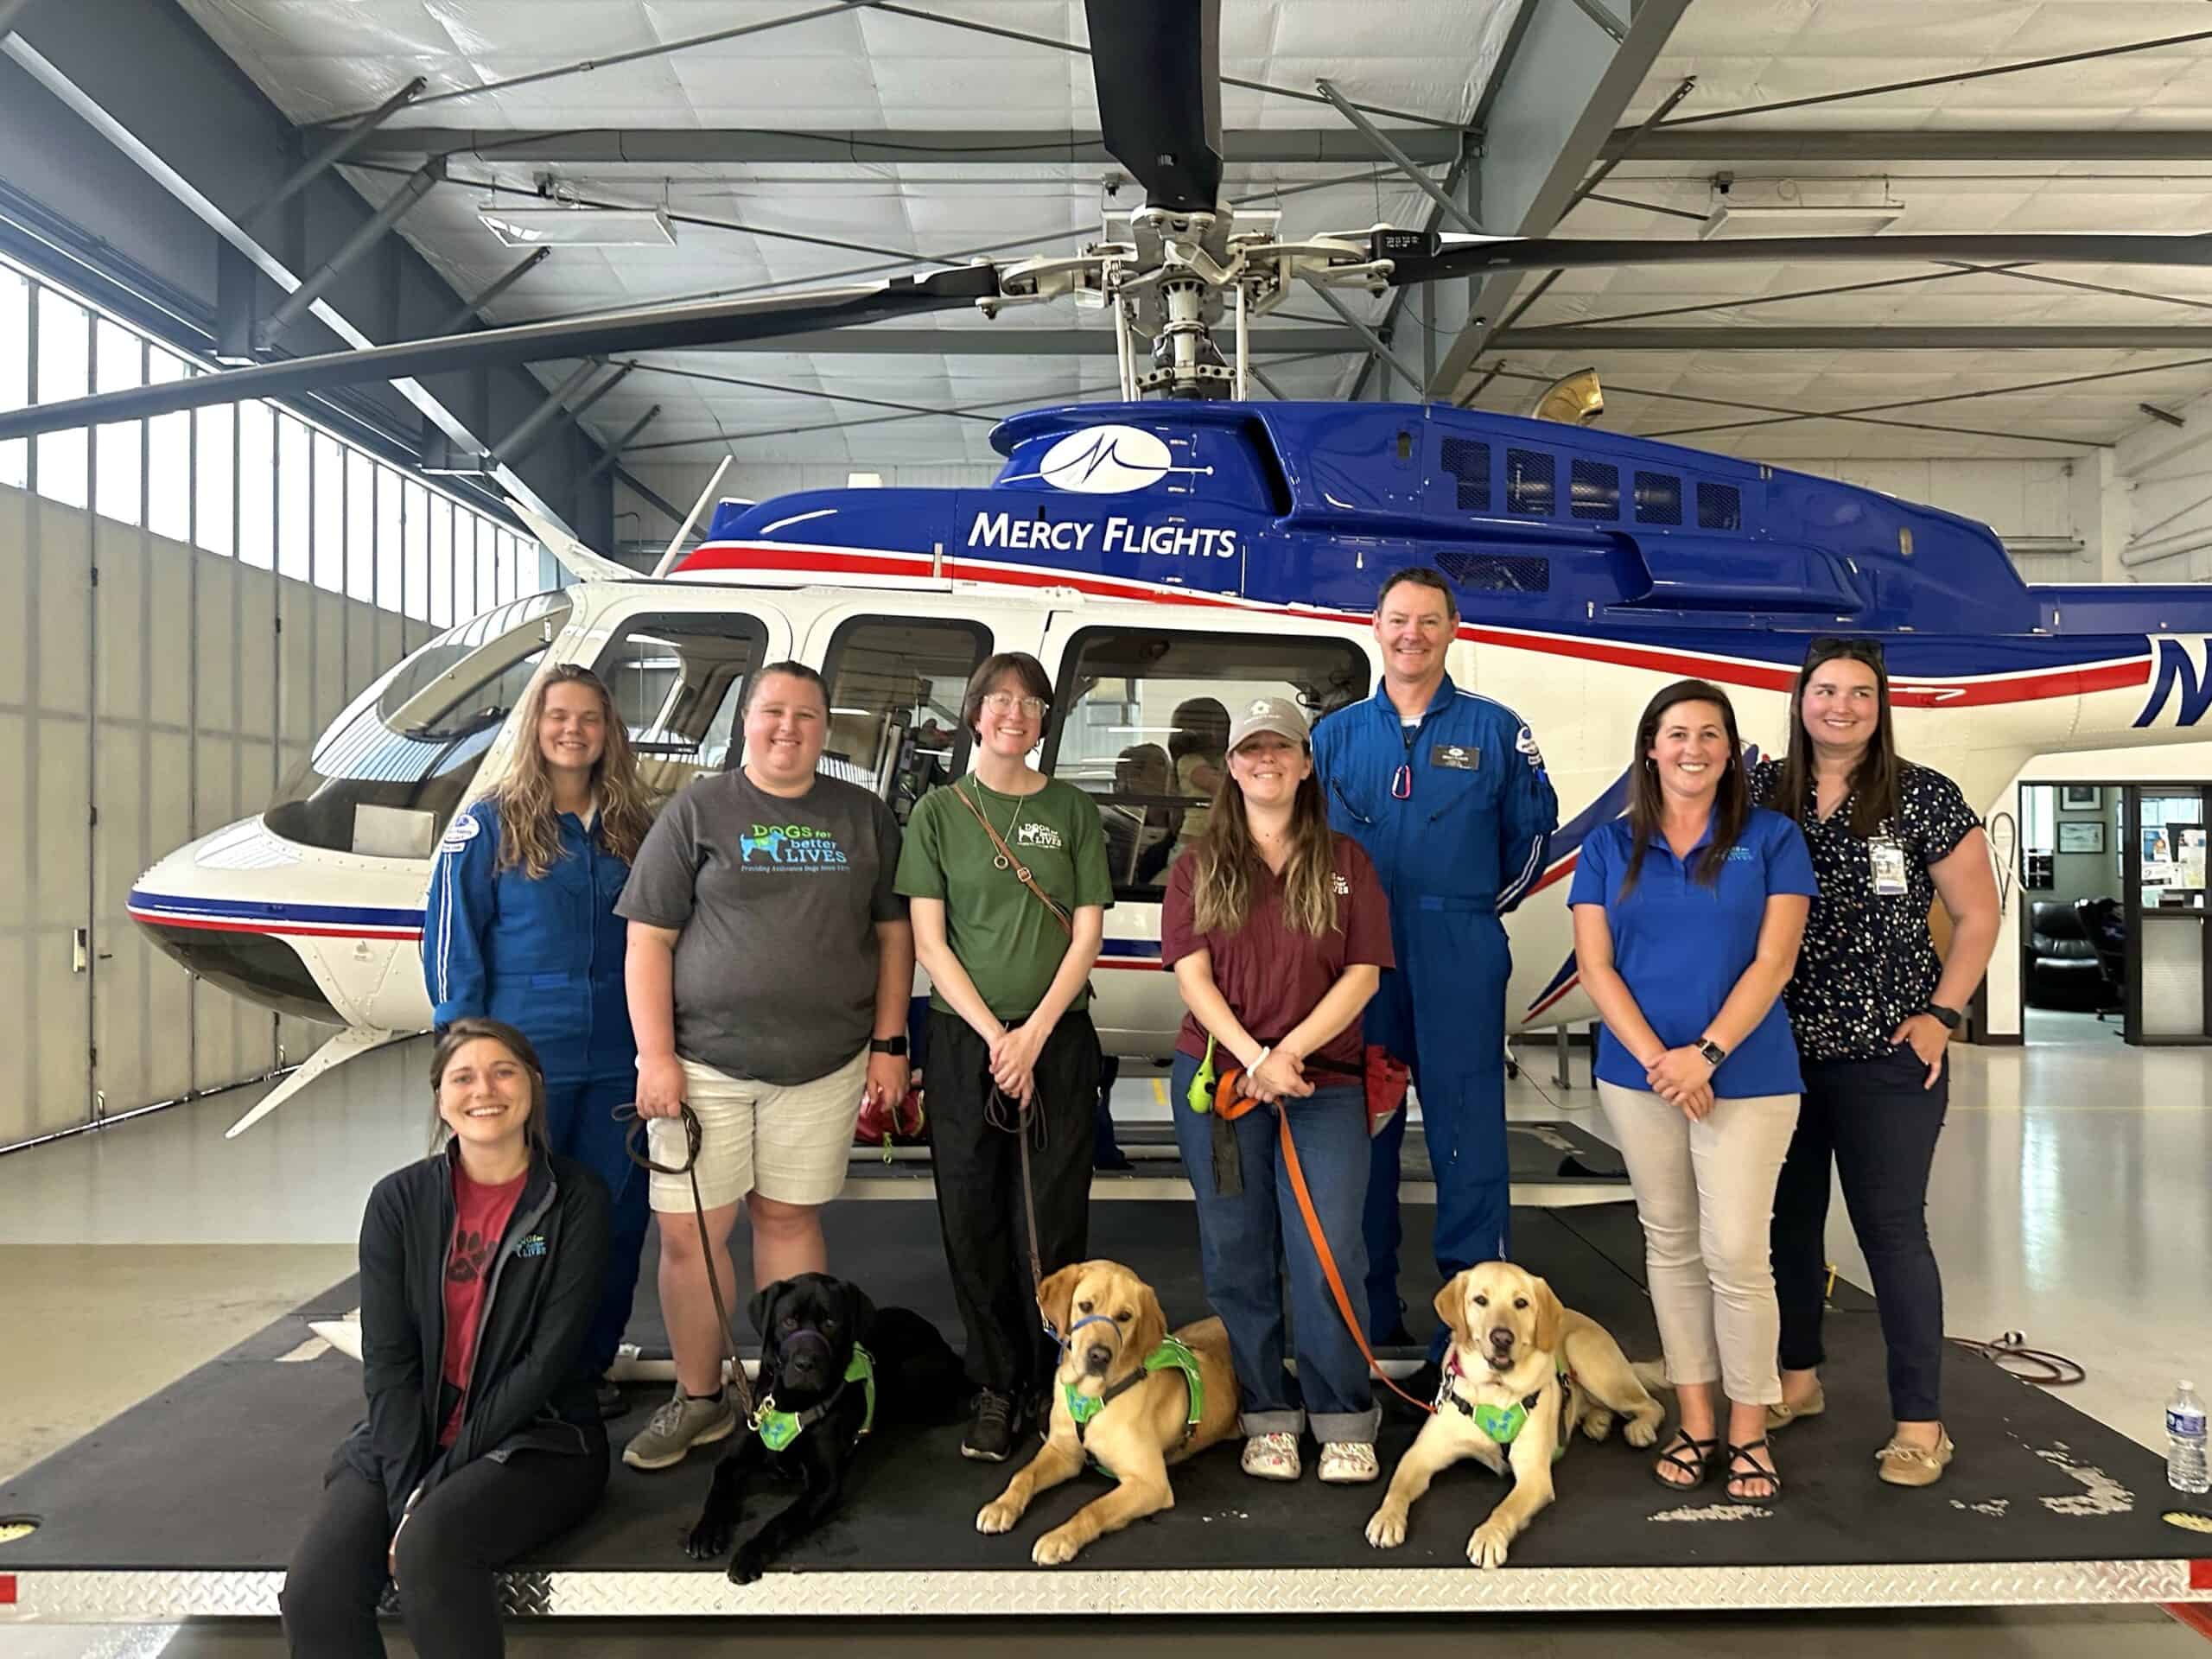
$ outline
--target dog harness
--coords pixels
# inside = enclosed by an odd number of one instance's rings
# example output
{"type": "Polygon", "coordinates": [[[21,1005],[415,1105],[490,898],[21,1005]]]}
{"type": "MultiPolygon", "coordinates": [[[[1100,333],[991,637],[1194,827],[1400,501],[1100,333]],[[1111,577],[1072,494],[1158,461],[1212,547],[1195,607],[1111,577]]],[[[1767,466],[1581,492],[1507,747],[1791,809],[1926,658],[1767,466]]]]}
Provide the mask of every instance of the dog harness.
{"type": "Polygon", "coordinates": [[[793,1444],[802,1433],[828,1414],[850,1382],[859,1382],[864,1389],[864,1417],[855,1440],[866,1437],[871,1431],[876,1401],[876,1388],[872,1357],[857,1344],[838,1387],[821,1402],[797,1414],[774,1408],[772,1394],[765,1396],[747,1423],[771,1452],[781,1452],[793,1444]]]}
{"type": "MultiPolygon", "coordinates": [[[[1448,1366],[1440,1383],[1437,1405],[1448,1402],[1473,1421],[1481,1432],[1500,1446],[1510,1446],[1525,1427],[1529,1415],[1541,1400],[1541,1389],[1507,1407],[1468,1402],[1452,1388],[1451,1377],[1465,1374],[1459,1365],[1456,1351],[1449,1357],[1448,1366]]],[[[1555,1462],[1564,1454],[1567,1437],[1567,1413],[1574,1380],[1562,1360],[1555,1357],[1556,1376],[1560,1384],[1560,1431],[1556,1438],[1552,1459],[1555,1462]]]]}
{"type": "MultiPolygon", "coordinates": [[[[1063,1398],[1075,1427],[1079,1444],[1084,1443],[1089,1424],[1121,1395],[1154,1373],[1170,1369],[1179,1370],[1185,1381],[1188,1404],[1182,1440],[1188,1442],[1202,1419],[1205,1407],[1205,1384],[1197,1356],[1180,1340],[1170,1335],[1147,1355],[1140,1369],[1095,1396],[1080,1394],[1072,1383],[1061,1383],[1063,1398]]],[[[1111,1472],[1093,1455],[1090,1461],[1103,1471],[1111,1472]]]]}

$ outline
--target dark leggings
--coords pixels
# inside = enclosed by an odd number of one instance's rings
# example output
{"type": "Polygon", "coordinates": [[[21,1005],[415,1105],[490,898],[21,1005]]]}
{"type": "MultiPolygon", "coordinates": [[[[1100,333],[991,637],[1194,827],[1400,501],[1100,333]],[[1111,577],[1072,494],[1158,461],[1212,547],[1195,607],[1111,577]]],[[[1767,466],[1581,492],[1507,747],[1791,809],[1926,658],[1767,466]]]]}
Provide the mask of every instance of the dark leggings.
{"type": "Polygon", "coordinates": [[[1942,1284],[1924,1220],[1932,1159],[1947,1111],[1949,1061],[1934,1088],[1923,1087],[1927,1066],[1907,1047],[1889,1055],[1869,1060],[1807,1062],[1798,1122],[1777,1186],[1771,1232],[1772,1265],[1780,1313],[1779,1363],[1786,1370],[1810,1370],[1822,1362],[1821,1327],[1827,1275],[1825,1232],[1834,1166],[1859,1245],[1867,1261],[1888,1355],[1888,1380],[1893,1414],[1898,1422],[1939,1420],[1943,1327],[1942,1284]]]}
{"type": "MultiPolygon", "coordinates": [[[[587,1517],[600,1501],[609,1472],[603,1439],[587,1455],[522,1451],[503,1464],[488,1457],[472,1462],[431,1490],[401,1529],[397,1550],[402,1619],[420,1659],[498,1659],[505,1649],[493,1571],[587,1517]]],[[[385,1586],[391,1531],[383,1487],[341,1462],[328,1481],[314,1518],[288,1568],[280,1605],[290,1652],[301,1659],[382,1659],[386,1651],[375,1612],[385,1586]]]]}

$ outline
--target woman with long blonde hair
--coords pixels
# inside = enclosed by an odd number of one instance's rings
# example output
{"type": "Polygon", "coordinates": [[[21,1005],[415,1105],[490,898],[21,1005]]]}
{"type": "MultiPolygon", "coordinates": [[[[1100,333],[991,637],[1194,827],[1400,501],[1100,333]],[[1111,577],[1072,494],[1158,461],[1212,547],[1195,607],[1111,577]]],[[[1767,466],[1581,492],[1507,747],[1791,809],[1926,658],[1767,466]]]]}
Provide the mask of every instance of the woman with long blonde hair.
{"type": "MultiPolygon", "coordinates": [[[[607,1372],[629,1317],[648,1215],[645,1176],[632,1165],[613,1110],[637,1096],[636,1053],[625,996],[626,923],[614,910],[652,816],[626,727],[605,683],[581,664],[558,664],[538,674],[524,700],[517,753],[506,776],[448,826],[434,863],[422,943],[423,969],[439,1031],[464,1018],[491,1016],[524,1033],[543,1059],[550,1147],[592,1168],[613,1197],[613,1232],[603,1291],[584,1351],[594,1376],[607,1372]]],[[[601,1384],[601,1404],[611,1413],[620,1406],[611,1384],[601,1384]]]]}
{"type": "Polygon", "coordinates": [[[1378,1419],[1365,1359],[1338,1313],[1295,1201],[1281,1147],[1285,1130],[1294,1135],[1318,1219],[1363,1324],[1366,1264],[1362,1218],[1370,1164],[1360,1015],[1394,959],[1387,902],[1370,861],[1353,839],[1332,833],[1313,765],[1308,724],[1294,702],[1262,697],[1245,706],[1228,731],[1225,778],[1210,810],[1205,835],[1172,868],[1163,908],[1162,954],[1189,1011],[1178,1038],[1172,1088],[1178,1142],[1195,1195],[1208,1300],[1228,1329],[1241,1397],[1243,1471],[1264,1479],[1296,1480],[1301,1436],[1309,1425],[1320,1446],[1319,1479],[1336,1484],[1374,1480],[1378,1419]],[[1264,1103],[1230,1122],[1214,1110],[1212,1077],[1236,1066],[1245,1073],[1238,1091],[1264,1103]],[[1287,1375],[1282,1281],[1287,1264],[1298,1368],[1287,1375]]]}

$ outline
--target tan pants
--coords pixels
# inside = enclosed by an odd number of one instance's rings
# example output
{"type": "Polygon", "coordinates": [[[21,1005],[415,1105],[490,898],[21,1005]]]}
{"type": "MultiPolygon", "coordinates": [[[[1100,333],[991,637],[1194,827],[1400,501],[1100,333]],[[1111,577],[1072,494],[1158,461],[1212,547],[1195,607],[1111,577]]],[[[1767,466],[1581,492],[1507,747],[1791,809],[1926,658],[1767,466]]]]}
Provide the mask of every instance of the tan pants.
{"type": "Polygon", "coordinates": [[[1727,1399],[1739,1404],[1770,1404],[1782,1399],[1777,1365],[1779,1320],[1770,1262],[1770,1231],[1777,1178],[1795,1128],[1801,1098],[1796,1094],[1717,1100],[1710,1115],[1697,1122],[1652,1092],[1625,1088],[1600,1080],[1598,1091],[1626,1165],[1647,1243],[1647,1278],[1670,1382],[1678,1385],[1723,1382],[1727,1399]]]}

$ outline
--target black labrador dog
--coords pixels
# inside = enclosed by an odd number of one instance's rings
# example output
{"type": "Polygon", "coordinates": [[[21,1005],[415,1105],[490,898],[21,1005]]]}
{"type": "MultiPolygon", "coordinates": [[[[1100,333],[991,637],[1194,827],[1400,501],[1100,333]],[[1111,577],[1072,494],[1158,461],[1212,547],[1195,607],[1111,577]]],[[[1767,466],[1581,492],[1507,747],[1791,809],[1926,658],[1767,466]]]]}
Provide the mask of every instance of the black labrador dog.
{"type": "Polygon", "coordinates": [[[834,1515],[844,1500],[866,1446],[888,1430],[958,1421],[971,1391],[960,1361],[932,1324],[911,1310],[877,1309],[858,1287],[825,1274],[809,1274],[775,1282],[755,1294],[748,1312],[763,1345],[755,1394],[761,1408],[755,1425],[742,1427],[715,1469],[702,1512],[686,1538],[686,1552],[694,1560],[715,1558],[731,1548],[749,1478],[760,1471],[800,1480],[801,1493],[734,1551],[727,1573],[733,1583],[753,1583],[769,1565],[834,1515]],[[854,1363],[857,1345],[872,1361],[872,1391],[854,1363]]]}

